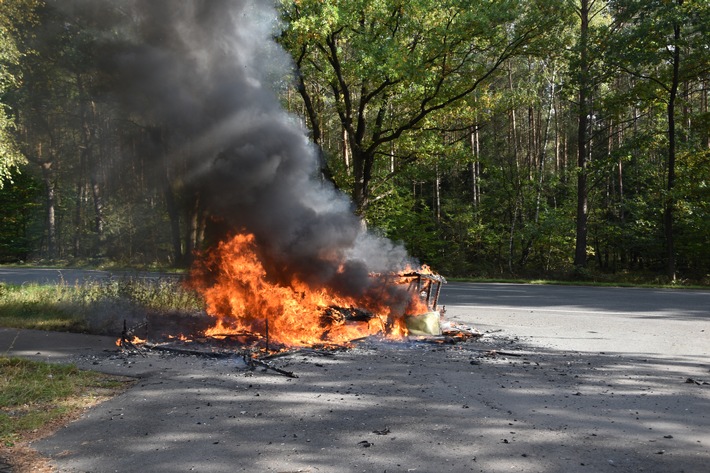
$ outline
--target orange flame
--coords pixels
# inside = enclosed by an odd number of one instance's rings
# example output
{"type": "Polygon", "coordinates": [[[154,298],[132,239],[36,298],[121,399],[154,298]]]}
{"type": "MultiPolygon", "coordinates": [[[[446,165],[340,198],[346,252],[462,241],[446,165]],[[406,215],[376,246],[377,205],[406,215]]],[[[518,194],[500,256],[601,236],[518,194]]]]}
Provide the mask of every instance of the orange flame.
{"type": "Polygon", "coordinates": [[[142,339],[137,336],[132,336],[134,337],[130,340],[124,339],[123,337],[119,338],[115,341],[116,346],[121,347],[123,347],[124,343],[127,342],[134,345],[140,345],[146,343],[146,339],[142,339]]]}
{"type": "Polygon", "coordinates": [[[191,285],[204,296],[208,314],[217,318],[216,325],[204,333],[208,336],[230,334],[257,333],[285,346],[311,346],[324,343],[344,343],[360,337],[381,333],[391,337],[400,337],[408,334],[403,319],[403,313],[420,313],[428,310],[417,294],[413,294],[406,307],[398,310],[387,304],[385,286],[395,286],[404,282],[397,277],[372,276],[382,287],[382,297],[364,297],[360,301],[338,296],[326,288],[312,288],[298,280],[292,280],[289,285],[281,285],[271,282],[264,266],[257,256],[255,237],[250,234],[240,234],[227,241],[221,243],[195,265],[191,274],[191,285]],[[348,310],[356,307],[367,311],[373,315],[369,320],[351,321],[344,322],[343,318],[325,316],[328,309],[336,307],[348,310]]]}

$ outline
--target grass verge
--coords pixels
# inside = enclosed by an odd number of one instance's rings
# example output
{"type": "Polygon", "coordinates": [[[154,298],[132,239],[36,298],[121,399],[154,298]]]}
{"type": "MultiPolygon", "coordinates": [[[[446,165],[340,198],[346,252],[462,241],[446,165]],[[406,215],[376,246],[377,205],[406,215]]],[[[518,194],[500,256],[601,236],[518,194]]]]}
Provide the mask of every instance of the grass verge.
{"type": "Polygon", "coordinates": [[[148,281],[136,278],[123,278],[88,282],[73,285],[64,283],[42,285],[38,284],[28,284],[19,286],[0,283],[0,326],[10,328],[34,329],[56,331],[107,333],[102,324],[110,313],[115,319],[130,318],[126,315],[135,312],[144,313],[149,310],[170,312],[183,310],[190,311],[202,310],[204,304],[197,294],[185,287],[179,280],[158,280],[148,281]]]}
{"type": "Polygon", "coordinates": [[[82,317],[78,311],[67,310],[65,302],[68,295],[68,289],[60,286],[42,285],[32,285],[14,286],[0,283],[0,326],[11,328],[27,328],[56,331],[68,331],[81,332],[84,328],[82,317]]]}
{"type": "MultiPolygon", "coordinates": [[[[196,294],[175,278],[148,280],[128,277],[85,282],[81,284],[31,284],[15,285],[0,283],[0,327],[109,334],[119,334],[123,322],[132,319],[145,320],[147,312],[199,311],[203,309],[203,302],[196,294]]],[[[80,370],[70,365],[47,364],[16,358],[0,357],[0,471],[5,471],[8,464],[14,473],[48,473],[53,471],[46,460],[28,446],[30,441],[47,435],[79,416],[86,409],[124,390],[132,382],[128,379],[80,370]]]]}
{"type": "Polygon", "coordinates": [[[133,379],[80,370],[72,365],[51,364],[11,357],[0,357],[0,455],[16,472],[27,471],[42,471],[41,459],[27,447],[28,442],[48,435],[68,422],[77,418],[88,408],[110,398],[126,389],[132,384],[133,379]]]}
{"type": "MultiPolygon", "coordinates": [[[[46,436],[77,417],[88,408],[126,389],[132,380],[81,370],[71,365],[50,364],[0,356],[0,471],[6,471],[5,466],[9,465],[13,473],[48,473],[53,471],[46,460],[28,446],[30,441],[46,436]]],[[[196,294],[185,287],[176,279],[156,280],[147,281],[139,278],[121,278],[87,282],[80,284],[35,284],[13,285],[0,283],[0,327],[57,331],[106,333],[120,333],[120,322],[134,316],[144,319],[147,311],[202,310],[203,304],[196,294]]]]}

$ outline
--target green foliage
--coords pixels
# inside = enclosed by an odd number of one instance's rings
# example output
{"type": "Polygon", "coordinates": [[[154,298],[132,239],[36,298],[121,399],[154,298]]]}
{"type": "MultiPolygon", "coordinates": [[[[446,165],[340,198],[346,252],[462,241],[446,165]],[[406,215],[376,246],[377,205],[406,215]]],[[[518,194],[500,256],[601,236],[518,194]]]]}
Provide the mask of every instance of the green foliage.
{"type": "MultiPolygon", "coordinates": [[[[352,194],[371,228],[403,243],[414,256],[448,276],[572,275],[577,186],[577,142],[580,47],[579,3],[556,0],[521,1],[419,0],[283,0],[284,28],[279,40],[292,54],[304,83],[283,100],[309,120],[338,186],[352,194]],[[311,98],[312,108],[298,101],[296,92],[311,98]]],[[[24,260],[29,253],[82,262],[142,265],[179,263],[181,251],[187,252],[189,209],[200,208],[182,177],[179,159],[171,168],[155,157],[162,156],[149,120],[124,113],[111,98],[112,81],[101,69],[101,39],[112,35],[111,12],[97,8],[85,14],[30,0],[0,1],[0,49],[0,180],[6,183],[0,194],[0,258],[24,260]],[[56,255],[49,255],[49,200],[54,198],[56,255]],[[19,160],[18,148],[30,159],[34,173],[7,174],[19,160]],[[42,191],[42,206],[36,203],[37,192],[42,191]]],[[[673,201],[678,268],[687,277],[707,281],[710,262],[707,153],[710,118],[707,101],[710,6],[701,0],[669,1],[596,0],[589,33],[588,217],[588,269],[576,275],[596,279],[600,273],[661,272],[665,255],[663,208],[673,201]],[[677,172],[675,189],[668,191],[668,106],[673,24],[680,24],[682,56],[676,119],[677,172]]],[[[88,313],[102,310],[170,307],[169,289],[110,281],[64,294],[58,308],[77,311],[79,328],[88,313]]],[[[38,302],[11,309],[23,318],[51,308],[38,302]]],[[[200,306],[187,295],[174,304],[186,308],[200,306]]]]}
{"type": "Polygon", "coordinates": [[[680,184],[676,190],[677,198],[678,232],[677,244],[679,256],[679,263],[686,274],[700,280],[710,278],[710,212],[710,150],[684,154],[680,159],[679,180],[680,184]]]}
{"type": "Polygon", "coordinates": [[[0,262],[9,262],[26,261],[37,244],[31,233],[31,226],[36,212],[39,208],[38,199],[40,191],[40,185],[30,174],[14,172],[11,176],[10,182],[0,189],[0,207],[2,211],[0,215],[0,262]]]}
{"type": "Polygon", "coordinates": [[[443,122],[460,121],[461,117],[451,117],[450,113],[465,109],[465,101],[471,94],[489,83],[508,59],[522,53],[526,48],[535,49],[546,28],[559,23],[550,2],[524,2],[446,1],[420,0],[405,3],[392,0],[363,0],[355,2],[334,1],[281,2],[289,25],[281,40],[297,59],[299,74],[307,85],[299,90],[303,94],[315,91],[329,94],[324,102],[334,108],[334,125],[349,135],[348,146],[352,152],[353,198],[360,212],[367,209],[372,188],[378,186],[383,172],[378,173],[377,155],[388,155],[402,168],[415,161],[439,154],[435,143],[441,146],[430,130],[442,128],[443,122]]]}
{"type": "Polygon", "coordinates": [[[2,0],[0,4],[0,191],[6,182],[11,180],[11,175],[25,160],[14,137],[15,123],[9,108],[5,100],[5,95],[11,90],[19,86],[21,78],[18,66],[24,55],[21,44],[23,39],[22,28],[35,21],[34,10],[39,5],[39,0],[2,0]]]}
{"type": "Polygon", "coordinates": [[[610,67],[619,68],[639,79],[634,87],[638,97],[655,97],[666,100],[671,87],[672,61],[676,48],[680,49],[680,80],[684,82],[695,80],[706,75],[710,67],[710,58],[707,52],[710,42],[708,27],[710,20],[710,6],[707,2],[694,0],[684,1],[674,1],[656,0],[641,2],[625,0],[609,1],[614,19],[606,31],[607,36],[605,58],[610,67]],[[674,29],[679,26],[679,39],[674,39],[674,29]]]}

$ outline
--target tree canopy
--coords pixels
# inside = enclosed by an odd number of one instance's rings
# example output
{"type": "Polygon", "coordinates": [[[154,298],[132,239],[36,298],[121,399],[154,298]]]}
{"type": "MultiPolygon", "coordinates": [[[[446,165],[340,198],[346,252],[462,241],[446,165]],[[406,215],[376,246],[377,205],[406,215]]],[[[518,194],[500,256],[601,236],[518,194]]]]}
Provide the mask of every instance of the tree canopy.
{"type": "Polygon", "coordinates": [[[21,82],[20,62],[26,53],[22,46],[24,31],[34,20],[34,11],[40,0],[3,0],[0,4],[0,190],[11,175],[13,170],[25,161],[19,149],[14,135],[15,125],[11,109],[4,99],[5,95],[10,91],[18,87],[21,82]]]}
{"type": "MultiPolygon", "coordinates": [[[[322,178],[349,195],[359,216],[373,232],[403,243],[412,255],[445,274],[465,276],[511,275],[573,277],[636,275],[644,278],[710,280],[710,113],[707,108],[710,73],[710,7],[706,1],[558,0],[445,0],[274,0],[282,21],[271,33],[291,57],[293,74],[287,77],[274,70],[255,79],[279,92],[284,107],[304,123],[320,154],[322,178]]],[[[25,254],[35,258],[185,264],[193,251],[214,242],[213,222],[188,164],[212,162],[211,148],[186,137],[187,129],[211,130],[225,102],[218,93],[233,86],[229,100],[251,100],[255,90],[237,80],[220,82],[222,89],[201,89],[200,74],[211,68],[228,72],[209,52],[190,43],[213,34],[203,28],[205,18],[173,30],[147,28],[131,2],[35,0],[0,1],[0,183],[21,170],[34,192],[12,192],[13,212],[22,213],[25,254]],[[147,65],[145,75],[121,74],[131,62],[147,65]],[[159,99],[175,105],[158,114],[151,104],[159,99]],[[178,80],[195,88],[192,94],[168,86],[178,80]],[[172,42],[172,53],[158,50],[165,41],[172,42]],[[107,57],[121,58],[111,70],[107,57]],[[183,59],[177,52],[182,48],[191,52],[183,59]],[[139,94],[127,94],[142,83],[139,94]]],[[[268,54],[253,59],[253,67],[284,59],[275,44],[268,54]]],[[[201,0],[192,0],[180,8],[200,10],[201,0]]],[[[211,16],[218,27],[233,17],[211,16]]],[[[219,51],[221,61],[230,49],[224,44],[219,51]]],[[[254,7],[258,2],[243,0],[237,4],[254,7]]]]}
{"type": "MultiPolygon", "coordinates": [[[[544,2],[536,2],[534,9],[529,2],[416,1],[404,3],[395,0],[374,2],[320,1],[284,2],[287,29],[281,39],[298,62],[300,85],[298,89],[308,107],[312,107],[314,93],[320,94],[319,100],[330,101],[344,133],[343,145],[352,161],[348,163],[352,174],[352,198],[361,212],[369,205],[373,167],[378,156],[392,154],[388,146],[396,148],[397,160],[404,163],[418,159],[428,151],[420,147],[427,138],[427,132],[436,127],[437,115],[446,115],[448,109],[457,106],[480,87],[485,87],[505,62],[536,44],[555,23],[554,9],[544,2]]],[[[312,129],[317,130],[321,127],[313,110],[308,111],[312,129]]]]}

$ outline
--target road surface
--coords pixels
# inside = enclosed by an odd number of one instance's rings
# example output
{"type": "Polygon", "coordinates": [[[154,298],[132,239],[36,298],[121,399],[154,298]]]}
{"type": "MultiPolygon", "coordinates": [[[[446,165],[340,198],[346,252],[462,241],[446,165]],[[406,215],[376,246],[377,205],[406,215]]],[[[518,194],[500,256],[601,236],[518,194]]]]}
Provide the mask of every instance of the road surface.
{"type": "Polygon", "coordinates": [[[472,325],[482,331],[502,330],[509,335],[525,337],[534,344],[555,349],[594,352],[607,352],[689,357],[707,360],[710,354],[710,291],[632,288],[504,284],[449,283],[443,287],[440,302],[447,309],[446,316],[453,320],[472,325]]]}
{"type": "Polygon", "coordinates": [[[133,471],[165,472],[192,471],[207,473],[325,471],[333,473],[369,472],[590,473],[698,473],[708,471],[710,457],[710,372],[707,331],[710,292],[495,284],[450,284],[444,287],[441,302],[447,305],[446,317],[491,332],[490,336],[449,347],[417,342],[363,344],[329,356],[296,352],[273,362],[299,376],[293,379],[270,372],[244,370],[244,362],[157,353],[118,353],[111,337],[0,329],[0,353],[50,361],[71,361],[81,368],[137,377],[132,389],[96,407],[50,437],[33,442],[32,446],[52,461],[53,470],[61,473],[133,471]]]}

